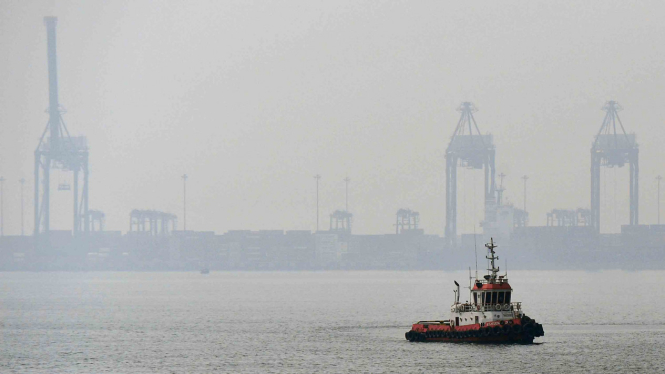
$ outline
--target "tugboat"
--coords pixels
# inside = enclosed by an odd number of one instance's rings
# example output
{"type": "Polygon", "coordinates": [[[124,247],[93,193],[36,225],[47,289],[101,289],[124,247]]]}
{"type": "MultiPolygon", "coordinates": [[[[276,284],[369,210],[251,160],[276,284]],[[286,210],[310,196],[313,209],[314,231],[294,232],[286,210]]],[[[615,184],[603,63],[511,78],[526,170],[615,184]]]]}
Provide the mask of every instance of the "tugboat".
{"type": "Polygon", "coordinates": [[[496,247],[491,237],[490,243],[485,244],[489,251],[489,255],[485,257],[490,261],[490,274],[486,275],[482,279],[478,279],[477,275],[473,286],[470,290],[472,302],[460,303],[460,284],[455,280],[455,301],[451,308],[450,320],[420,321],[412,325],[412,329],[405,334],[406,339],[412,342],[464,342],[487,343],[514,343],[529,344],[533,343],[534,338],[544,336],[543,326],[527,316],[521,308],[521,302],[515,302],[511,300],[512,288],[508,282],[507,275],[498,276],[499,268],[495,266],[495,260],[499,260],[494,251],[496,247]]]}

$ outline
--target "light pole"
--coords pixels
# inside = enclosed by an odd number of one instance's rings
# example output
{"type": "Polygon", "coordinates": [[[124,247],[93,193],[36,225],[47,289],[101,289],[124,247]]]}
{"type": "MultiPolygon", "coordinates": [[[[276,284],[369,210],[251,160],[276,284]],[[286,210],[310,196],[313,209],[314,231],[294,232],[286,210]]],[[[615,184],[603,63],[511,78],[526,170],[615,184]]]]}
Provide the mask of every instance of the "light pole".
{"type": "Polygon", "coordinates": [[[530,178],[526,175],[525,174],[522,178],[524,181],[524,196],[523,209],[525,213],[527,212],[526,208],[527,194],[527,180],[530,178]]]}
{"type": "Polygon", "coordinates": [[[346,191],[345,208],[346,212],[348,212],[348,187],[350,180],[347,175],[347,177],[344,179],[346,186],[346,191]]]}
{"type": "Polygon", "coordinates": [[[0,236],[4,236],[4,184],[5,178],[0,176],[0,236]]]}
{"type": "Polygon", "coordinates": [[[502,205],[502,198],[504,190],[503,187],[503,181],[506,175],[503,172],[498,175],[500,179],[500,185],[498,189],[497,190],[497,205],[500,206],[502,205]]]}
{"type": "Polygon", "coordinates": [[[184,173],[181,178],[183,179],[183,212],[184,230],[183,230],[186,234],[187,229],[186,222],[187,224],[186,207],[186,183],[188,176],[184,173]]]}
{"type": "Polygon", "coordinates": [[[659,174],[656,178],[657,182],[657,224],[660,225],[660,183],[662,179],[662,178],[659,174]]]}
{"type": "Polygon", "coordinates": [[[316,230],[318,233],[319,229],[319,181],[322,177],[318,174],[314,176],[314,177],[316,181],[316,230]]]}
{"type": "Polygon", "coordinates": [[[24,188],[25,178],[21,178],[19,181],[21,190],[21,236],[24,236],[24,188]]]}

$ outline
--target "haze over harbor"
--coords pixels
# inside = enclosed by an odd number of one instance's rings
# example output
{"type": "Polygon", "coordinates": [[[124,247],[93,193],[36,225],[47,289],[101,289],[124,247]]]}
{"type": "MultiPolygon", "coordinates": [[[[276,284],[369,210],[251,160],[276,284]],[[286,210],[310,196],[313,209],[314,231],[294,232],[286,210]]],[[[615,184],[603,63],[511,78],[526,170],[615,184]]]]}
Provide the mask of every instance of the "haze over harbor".
{"type": "MultiPolygon", "coordinates": [[[[506,197],[517,204],[521,201],[521,175],[530,175],[530,224],[545,225],[547,212],[555,208],[588,207],[588,150],[604,114],[600,109],[606,100],[618,100],[624,107],[621,117],[629,131],[637,134],[641,152],[641,196],[642,222],[656,223],[656,182],[665,154],[661,145],[663,116],[657,108],[663,100],[663,26],[653,15],[664,9],[660,2],[620,3],[501,3],[458,4],[441,2],[363,4],[342,1],[328,4],[266,3],[258,8],[238,1],[216,4],[167,2],[159,5],[131,2],[96,3],[38,2],[8,2],[2,8],[2,45],[5,76],[1,97],[4,109],[0,153],[6,184],[6,234],[19,234],[18,178],[32,176],[34,147],[47,119],[43,112],[48,104],[45,32],[41,19],[46,15],[58,16],[60,99],[67,112],[63,117],[73,134],[87,136],[91,151],[91,207],[105,211],[108,230],[128,230],[127,213],[136,208],[160,210],[182,215],[180,174],[190,174],[189,225],[197,230],[222,232],[241,229],[315,229],[312,175],[321,174],[321,209],[323,217],[344,205],[344,176],[351,177],[350,207],[355,217],[354,232],[361,234],[389,233],[395,211],[404,207],[417,210],[428,233],[443,235],[445,216],[445,148],[460,114],[454,110],[463,101],[473,101],[480,110],[475,116],[483,132],[493,133],[497,148],[497,170],[505,172],[506,197]]],[[[618,232],[628,214],[626,170],[608,171],[604,232],[618,232]]],[[[459,180],[465,216],[460,216],[460,232],[470,233],[483,217],[483,206],[471,197],[481,195],[482,173],[468,170],[459,180]]],[[[53,199],[53,229],[71,230],[70,195],[53,199]]]]}
{"type": "Polygon", "coordinates": [[[576,254],[577,264],[562,255],[550,262],[556,268],[662,268],[665,226],[659,223],[659,183],[663,116],[655,109],[663,97],[663,25],[651,16],[661,3],[585,5],[573,12],[560,4],[355,3],[265,3],[258,7],[241,2],[181,4],[34,2],[3,5],[2,47],[6,57],[0,68],[8,72],[0,102],[4,108],[0,153],[3,192],[1,252],[5,269],[188,269],[206,263],[217,269],[329,269],[456,268],[469,255],[472,243],[494,237],[516,260],[514,265],[529,268],[553,250],[576,254]],[[596,260],[598,250],[610,260],[596,260]]]}

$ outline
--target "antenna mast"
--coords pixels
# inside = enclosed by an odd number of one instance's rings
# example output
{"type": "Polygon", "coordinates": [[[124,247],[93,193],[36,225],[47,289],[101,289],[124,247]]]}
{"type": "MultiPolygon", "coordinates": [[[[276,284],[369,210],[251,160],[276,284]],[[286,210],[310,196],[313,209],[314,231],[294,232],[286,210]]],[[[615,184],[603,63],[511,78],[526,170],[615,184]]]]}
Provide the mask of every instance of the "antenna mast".
{"type": "Polygon", "coordinates": [[[468,286],[469,292],[469,303],[472,299],[471,295],[472,296],[471,292],[473,285],[473,279],[470,267],[469,268],[469,288],[468,286]]]}
{"type": "Polygon", "coordinates": [[[477,250],[476,237],[475,224],[474,226],[474,244],[475,262],[475,274],[477,280],[478,278],[478,261],[477,250]]]}

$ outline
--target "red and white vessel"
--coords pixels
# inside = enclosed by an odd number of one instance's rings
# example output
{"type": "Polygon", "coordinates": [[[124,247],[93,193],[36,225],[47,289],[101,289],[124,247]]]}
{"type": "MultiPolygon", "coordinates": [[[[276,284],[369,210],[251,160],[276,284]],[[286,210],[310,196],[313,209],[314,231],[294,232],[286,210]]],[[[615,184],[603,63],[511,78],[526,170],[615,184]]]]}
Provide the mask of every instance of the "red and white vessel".
{"type": "Polygon", "coordinates": [[[487,258],[490,262],[489,274],[482,279],[476,279],[472,288],[470,286],[470,302],[463,304],[459,302],[460,292],[460,286],[456,281],[455,301],[451,308],[450,320],[420,321],[412,325],[412,329],[405,334],[406,339],[412,342],[465,342],[488,343],[532,343],[535,337],[545,336],[542,325],[525,315],[519,302],[512,301],[512,288],[508,282],[507,275],[498,276],[499,268],[494,264],[498,257],[493,250],[496,246],[491,238],[491,242],[485,245],[489,251],[487,258]]]}

